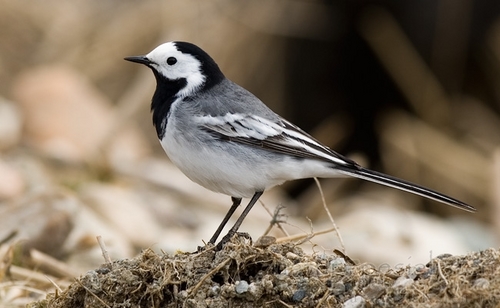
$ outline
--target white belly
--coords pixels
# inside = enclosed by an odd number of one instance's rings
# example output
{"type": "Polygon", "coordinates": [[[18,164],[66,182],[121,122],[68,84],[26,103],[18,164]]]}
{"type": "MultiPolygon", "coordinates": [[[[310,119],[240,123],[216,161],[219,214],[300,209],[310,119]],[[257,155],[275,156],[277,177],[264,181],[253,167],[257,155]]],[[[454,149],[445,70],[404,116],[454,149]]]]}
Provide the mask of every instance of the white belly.
{"type": "MultiPolygon", "coordinates": [[[[173,163],[189,178],[193,181],[210,190],[235,197],[244,198],[250,197],[257,191],[262,191],[267,190],[264,170],[260,170],[259,166],[250,167],[248,162],[244,161],[226,153],[221,149],[204,147],[202,143],[192,144],[186,140],[180,140],[168,135],[160,141],[163,148],[173,163]]],[[[276,183],[272,186],[277,185],[282,183],[276,183]]]]}
{"type": "Polygon", "coordinates": [[[307,161],[298,161],[292,158],[274,159],[258,156],[259,152],[238,151],[238,147],[244,147],[243,145],[222,141],[228,148],[224,149],[219,147],[207,147],[200,143],[177,139],[167,134],[161,142],[162,146],[172,162],[189,178],[193,181],[210,190],[238,198],[251,198],[256,191],[264,191],[289,180],[312,177],[333,177],[338,176],[334,170],[326,167],[323,162],[311,160],[307,161]],[[243,153],[249,153],[246,157],[243,153]]]}

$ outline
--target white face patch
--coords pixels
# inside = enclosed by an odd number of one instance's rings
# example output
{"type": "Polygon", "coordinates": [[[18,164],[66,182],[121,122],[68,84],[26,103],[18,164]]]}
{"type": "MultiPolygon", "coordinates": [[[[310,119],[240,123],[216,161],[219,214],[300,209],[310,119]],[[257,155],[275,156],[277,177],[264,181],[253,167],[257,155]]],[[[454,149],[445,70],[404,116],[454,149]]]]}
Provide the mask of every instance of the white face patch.
{"type": "Polygon", "coordinates": [[[151,66],[159,73],[168,79],[175,80],[183,78],[187,80],[187,84],[178,94],[179,97],[187,96],[197,90],[205,81],[205,77],[201,71],[201,65],[200,61],[190,54],[186,54],[179,51],[173,42],[168,42],[159,46],[145,56],[152,62],[151,66]],[[175,58],[177,63],[170,65],[166,62],[170,58],[175,58]]]}

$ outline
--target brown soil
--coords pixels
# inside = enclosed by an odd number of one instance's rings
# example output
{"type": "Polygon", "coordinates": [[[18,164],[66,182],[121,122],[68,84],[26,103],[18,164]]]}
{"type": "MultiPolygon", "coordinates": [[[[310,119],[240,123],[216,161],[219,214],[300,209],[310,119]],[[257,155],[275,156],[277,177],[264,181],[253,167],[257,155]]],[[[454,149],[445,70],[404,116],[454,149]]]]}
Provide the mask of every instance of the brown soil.
{"type": "Polygon", "coordinates": [[[340,255],[319,253],[308,255],[292,243],[278,244],[257,247],[244,237],[235,237],[231,242],[227,243],[221,251],[215,252],[213,247],[201,252],[158,255],[150,250],[146,250],[134,259],[119,260],[88,272],[60,294],[49,294],[46,299],[28,306],[32,308],[47,307],[56,308],[105,307],[349,307],[495,307],[500,301],[499,250],[490,249],[463,256],[444,255],[431,260],[426,266],[401,268],[382,272],[367,264],[354,265],[340,255]]]}

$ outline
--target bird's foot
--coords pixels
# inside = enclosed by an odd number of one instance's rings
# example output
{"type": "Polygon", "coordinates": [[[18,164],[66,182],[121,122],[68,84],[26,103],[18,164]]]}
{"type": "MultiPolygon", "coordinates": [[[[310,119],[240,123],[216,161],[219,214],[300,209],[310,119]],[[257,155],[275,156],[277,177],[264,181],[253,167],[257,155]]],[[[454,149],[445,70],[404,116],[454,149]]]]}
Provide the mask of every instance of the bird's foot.
{"type": "Polygon", "coordinates": [[[250,242],[252,242],[252,238],[251,237],[248,233],[244,232],[239,232],[233,233],[235,232],[228,232],[230,233],[226,234],[216,246],[214,251],[218,251],[222,250],[222,249],[227,242],[231,241],[235,235],[236,235],[245,239],[250,240],[250,242]]]}
{"type": "Polygon", "coordinates": [[[198,246],[196,250],[192,254],[200,253],[208,250],[214,247],[213,244],[209,243],[204,246],[198,246]]]}

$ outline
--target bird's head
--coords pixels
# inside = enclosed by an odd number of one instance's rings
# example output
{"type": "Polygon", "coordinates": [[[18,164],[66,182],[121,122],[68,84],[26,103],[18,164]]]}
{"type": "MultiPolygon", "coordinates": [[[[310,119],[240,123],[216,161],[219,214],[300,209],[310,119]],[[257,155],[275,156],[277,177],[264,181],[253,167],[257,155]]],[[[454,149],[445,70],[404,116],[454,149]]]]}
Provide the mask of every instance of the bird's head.
{"type": "Polygon", "coordinates": [[[184,97],[192,94],[202,89],[207,89],[223,80],[224,76],[215,62],[208,54],[196,45],[186,42],[175,41],[166,43],[160,45],[144,56],[138,56],[126,57],[125,60],[146,65],[153,71],[159,84],[173,82],[183,84],[183,87],[176,93],[178,97],[184,97]]]}

